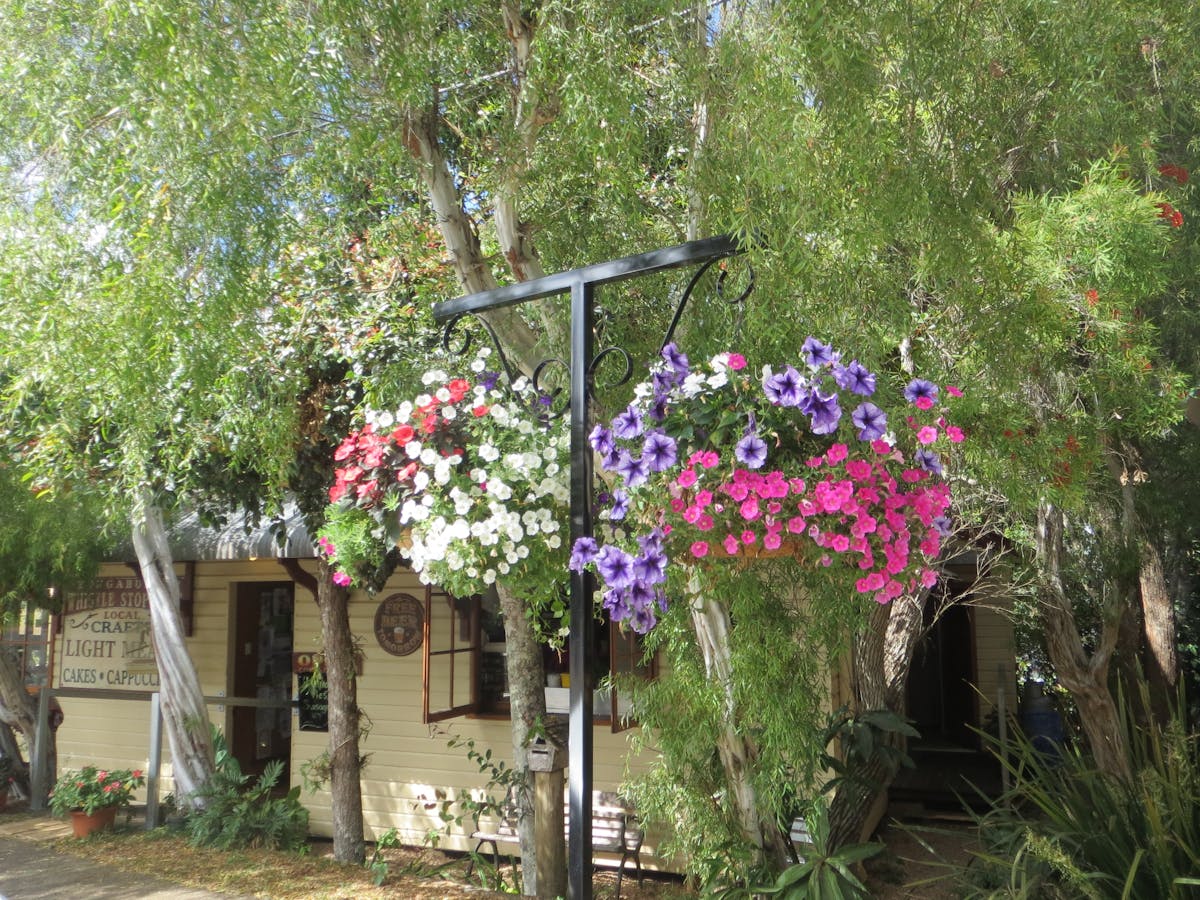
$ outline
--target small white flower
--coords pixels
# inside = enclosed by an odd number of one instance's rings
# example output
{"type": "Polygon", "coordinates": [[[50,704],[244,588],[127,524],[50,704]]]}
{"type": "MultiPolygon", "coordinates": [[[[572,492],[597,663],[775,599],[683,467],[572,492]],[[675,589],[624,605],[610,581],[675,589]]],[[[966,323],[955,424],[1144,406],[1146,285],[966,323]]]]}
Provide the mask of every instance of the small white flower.
{"type": "Polygon", "coordinates": [[[405,454],[411,459],[417,459],[421,454],[422,450],[422,446],[420,442],[414,439],[409,442],[405,447],[405,454]]]}
{"type": "Polygon", "coordinates": [[[716,372],[724,372],[727,368],[729,357],[729,353],[724,353],[718,354],[710,360],[710,367],[716,372]]]}
{"type": "Polygon", "coordinates": [[[479,457],[486,462],[494,462],[500,458],[500,453],[497,448],[490,444],[483,444],[479,450],[479,457]]]}
{"type": "Polygon", "coordinates": [[[430,478],[427,472],[423,471],[418,471],[414,477],[414,488],[418,491],[424,491],[429,484],[430,478]]]}
{"type": "Polygon", "coordinates": [[[546,539],[547,546],[551,549],[558,549],[562,544],[561,538],[557,535],[552,535],[546,539]]]}
{"type": "Polygon", "coordinates": [[[451,395],[447,387],[441,387],[436,391],[434,396],[442,403],[445,403],[449,402],[451,395]]]}
{"type": "Polygon", "coordinates": [[[441,409],[441,413],[444,419],[448,420],[452,420],[457,416],[457,411],[455,407],[451,405],[447,405],[441,409]]]}
{"type": "Polygon", "coordinates": [[[502,575],[507,574],[510,570],[510,565],[506,562],[501,562],[497,564],[497,571],[502,575]]]}
{"type": "Polygon", "coordinates": [[[728,383],[728,376],[723,370],[708,377],[707,382],[708,386],[715,389],[718,389],[724,386],[728,383]]]}
{"type": "Polygon", "coordinates": [[[384,428],[389,428],[394,424],[395,420],[393,414],[385,411],[378,414],[376,421],[379,427],[384,428]]]}
{"type": "Polygon", "coordinates": [[[408,401],[404,401],[396,411],[396,420],[400,423],[407,423],[411,417],[413,410],[413,404],[408,401]]]}
{"type": "Polygon", "coordinates": [[[483,581],[486,585],[490,585],[494,583],[496,579],[496,572],[492,569],[488,569],[483,574],[483,581]]]}
{"type": "Polygon", "coordinates": [[[420,452],[419,461],[426,466],[431,466],[439,461],[439,457],[436,451],[432,448],[427,447],[420,452]]]}
{"type": "Polygon", "coordinates": [[[478,373],[484,372],[485,366],[485,361],[481,358],[476,358],[471,362],[470,367],[471,371],[478,373]]]}
{"type": "Polygon", "coordinates": [[[414,408],[427,406],[431,403],[433,398],[428,394],[422,394],[415,398],[414,404],[414,408]]]}

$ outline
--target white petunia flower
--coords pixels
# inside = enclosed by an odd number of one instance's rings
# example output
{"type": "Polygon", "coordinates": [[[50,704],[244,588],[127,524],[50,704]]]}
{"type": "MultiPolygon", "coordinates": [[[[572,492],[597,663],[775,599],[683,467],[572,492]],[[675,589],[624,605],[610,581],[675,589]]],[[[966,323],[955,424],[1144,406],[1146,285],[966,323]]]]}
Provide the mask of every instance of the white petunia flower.
{"type": "Polygon", "coordinates": [[[395,420],[393,414],[385,411],[378,414],[376,421],[377,425],[381,428],[389,428],[394,424],[395,420]]]}

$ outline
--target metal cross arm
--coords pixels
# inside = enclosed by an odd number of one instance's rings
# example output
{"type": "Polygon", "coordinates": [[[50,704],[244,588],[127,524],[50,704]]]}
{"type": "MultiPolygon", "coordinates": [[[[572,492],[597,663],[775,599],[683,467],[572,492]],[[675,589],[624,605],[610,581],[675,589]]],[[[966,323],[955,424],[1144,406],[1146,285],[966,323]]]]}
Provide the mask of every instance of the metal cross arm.
{"type": "MultiPolygon", "coordinates": [[[[688,266],[703,266],[743,252],[743,246],[729,234],[596,264],[435,304],[434,318],[451,326],[462,317],[561,294],[570,294],[570,537],[572,546],[580,537],[592,537],[593,457],[589,443],[591,376],[594,361],[595,293],[597,286],[688,266]]],[[[591,571],[571,572],[569,655],[570,662],[569,779],[569,821],[568,874],[571,900],[592,900],[591,878],[593,751],[593,701],[592,666],[594,618],[593,601],[595,586],[591,571]]],[[[665,341],[669,339],[691,291],[700,277],[698,272],[682,295],[665,341]]]]}

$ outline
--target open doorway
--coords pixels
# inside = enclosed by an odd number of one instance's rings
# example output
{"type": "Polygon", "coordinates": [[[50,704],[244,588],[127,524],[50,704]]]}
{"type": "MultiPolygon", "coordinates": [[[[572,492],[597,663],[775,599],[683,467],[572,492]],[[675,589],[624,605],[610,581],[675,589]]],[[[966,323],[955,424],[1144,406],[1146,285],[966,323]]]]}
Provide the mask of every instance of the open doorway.
{"type": "MultiPolygon", "coordinates": [[[[974,626],[971,606],[963,602],[955,602],[945,605],[931,597],[925,604],[925,635],[914,653],[907,685],[907,712],[921,736],[917,743],[923,748],[960,749],[979,749],[979,739],[974,730],[979,724],[978,702],[975,689],[976,677],[974,626]]],[[[951,597],[956,594],[955,585],[950,584],[951,597]]]]}
{"type": "MultiPolygon", "coordinates": [[[[233,615],[231,619],[231,658],[229,696],[287,703],[290,699],[292,687],[292,654],[294,587],[292,582],[254,582],[235,584],[233,615]]],[[[278,784],[286,789],[290,782],[291,708],[263,708],[234,706],[229,717],[228,745],[244,774],[258,776],[271,760],[282,760],[284,767],[278,784]]]]}

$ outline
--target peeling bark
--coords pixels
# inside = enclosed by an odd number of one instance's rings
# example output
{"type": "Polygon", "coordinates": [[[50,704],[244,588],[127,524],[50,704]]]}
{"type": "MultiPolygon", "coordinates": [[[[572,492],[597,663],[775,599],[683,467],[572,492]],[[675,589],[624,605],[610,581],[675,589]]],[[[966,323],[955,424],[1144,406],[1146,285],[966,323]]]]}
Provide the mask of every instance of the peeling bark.
{"type": "Polygon", "coordinates": [[[332,824],[335,860],[345,863],[362,864],[365,859],[365,849],[361,786],[360,726],[353,641],[348,612],[349,592],[332,582],[333,569],[322,558],[319,562],[316,597],[320,615],[323,640],[325,677],[328,688],[328,727],[332,824]]]}
{"type": "MultiPolygon", "coordinates": [[[[852,669],[855,711],[887,709],[903,716],[906,711],[905,690],[914,652],[922,632],[923,608],[927,594],[916,596],[904,595],[887,605],[877,606],[872,612],[865,627],[855,636],[852,669]]],[[[871,807],[880,793],[888,788],[895,774],[880,761],[867,765],[856,780],[841,782],[829,807],[830,845],[835,848],[860,841],[871,807]]],[[[888,740],[899,740],[894,735],[888,740]]]]}
{"type": "Polygon", "coordinates": [[[557,858],[566,869],[566,848],[562,828],[554,829],[558,845],[540,849],[536,843],[532,796],[532,776],[528,769],[527,748],[531,735],[545,720],[545,678],[542,650],[528,622],[525,602],[502,584],[498,582],[496,586],[505,627],[506,645],[506,670],[508,679],[514,767],[526,789],[518,791],[519,835],[522,859],[523,893],[528,896],[538,896],[537,873],[538,861],[544,866],[557,858]],[[550,860],[538,860],[539,851],[549,851],[550,860]]]}
{"type": "Polygon", "coordinates": [[[740,830],[747,843],[758,848],[778,871],[789,865],[791,855],[778,824],[762,814],[753,784],[752,775],[758,752],[756,744],[740,727],[741,712],[738,708],[734,690],[730,637],[732,625],[728,609],[721,601],[699,595],[699,584],[694,579],[690,586],[693,596],[690,605],[693,628],[701,651],[709,681],[719,686],[724,696],[721,728],[715,739],[740,830]]]}
{"type": "Polygon", "coordinates": [[[185,633],[180,608],[180,592],[161,511],[147,497],[141,497],[132,514],[132,537],[142,576],[149,599],[152,628],[151,632],[159,676],[163,719],[172,757],[172,769],[177,797],[188,803],[214,773],[214,758],[207,712],[197,671],[185,644],[185,633]]]}
{"type": "Polygon", "coordinates": [[[1132,777],[1116,706],[1107,684],[1108,670],[1120,631],[1121,607],[1116,602],[1106,610],[1100,636],[1093,652],[1089,656],[1082,644],[1070,601],[1067,597],[1061,580],[1064,524],[1062,511],[1048,502],[1041,502],[1038,511],[1037,545],[1039,569],[1042,585],[1042,607],[1048,651],[1058,677],[1071,693],[1080,713],[1080,719],[1098,769],[1127,781],[1132,777]]]}

